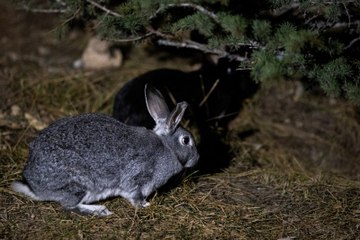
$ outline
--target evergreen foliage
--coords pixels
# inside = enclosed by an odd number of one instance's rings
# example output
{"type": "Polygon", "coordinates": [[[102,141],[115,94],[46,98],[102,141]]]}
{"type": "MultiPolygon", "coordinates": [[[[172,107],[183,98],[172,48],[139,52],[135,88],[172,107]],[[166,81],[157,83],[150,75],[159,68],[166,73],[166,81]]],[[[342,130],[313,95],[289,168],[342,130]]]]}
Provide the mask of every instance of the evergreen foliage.
{"type": "Polygon", "coordinates": [[[20,4],[33,11],[59,12],[64,19],[64,28],[73,21],[82,21],[86,23],[93,23],[93,30],[104,38],[115,41],[140,41],[151,38],[155,44],[196,49],[205,53],[211,53],[239,61],[239,68],[251,69],[254,79],[260,82],[278,79],[303,79],[312,86],[319,86],[327,95],[339,97],[343,96],[352,101],[360,103],[360,85],[359,81],[360,65],[358,60],[360,52],[360,1],[352,0],[327,1],[321,0],[270,0],[266,1],[254,0],[250,1],[224,0],[125,0],[121,1],[101,0],[65,0],[49,1],[42,6],[38,1],[30,0],[23,0],[20,4]],[[193,32],[197,38],[191,38],[193,32]]]}

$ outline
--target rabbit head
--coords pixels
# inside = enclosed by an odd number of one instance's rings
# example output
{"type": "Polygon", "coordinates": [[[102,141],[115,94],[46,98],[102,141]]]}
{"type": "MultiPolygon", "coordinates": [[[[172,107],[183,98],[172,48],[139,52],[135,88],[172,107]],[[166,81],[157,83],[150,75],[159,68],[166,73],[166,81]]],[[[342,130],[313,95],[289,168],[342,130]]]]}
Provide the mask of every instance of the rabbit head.
{"type": "Polygon", "coordinates": [[[162,140],[164,144],[174,151],[174,153],[184,167],[191,167],[195,166],[198,160],[199,156],[197,152],[195,143],[191,134],[191,133],[183,129],[179,125],[183,116],[188,105],[186,102],[181,102],[177,104],[174,110],[170,112],[164,98],[160,92],[149,84],[146,84],[144,89],[145,95],[146,105],[149,113],[155,122],[155,126],[153,129],[154,133],[159,136],[162,140]]]}

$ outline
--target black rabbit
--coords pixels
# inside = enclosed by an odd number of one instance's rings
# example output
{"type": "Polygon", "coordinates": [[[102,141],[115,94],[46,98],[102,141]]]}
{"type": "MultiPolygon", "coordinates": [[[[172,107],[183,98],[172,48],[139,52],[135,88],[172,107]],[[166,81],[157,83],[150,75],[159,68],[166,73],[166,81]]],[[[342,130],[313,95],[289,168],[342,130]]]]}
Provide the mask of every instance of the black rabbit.
{"type": "Polygon", "coordinates": [[[195,126],[199,134],[200,138],[198,149],[200,153],[199,169],[208,172],[216,171],[228,165],[230,157],[228,147],[223,141],[223,137],[227,132],[229,122],[237,116],[242,106],[244,99],[248,98],[254,94],[259,87],[250,77],[249,71],[237,70],[239,63],[235,61],[230,61],[223,57],[216,65],[210,61],[205,61],[201,69],[191,72],[187,72],[171,69],[159,69],[148,72],[126,83],[122,89],[116,95],[113,108],[113,117],[127,124],[137,126],[145,126],[148,128],[153,128],[155,123],[147,112],[145,104],[141,100],[141,96],[137,93],[143,88],[145,84],[150,83],[160,90],[164,95],[165,100],[169,106],[174,106],[177,101],[184,101],[188,102],[190,111],[183,117],[187,120],[190,120],[190,127],[195,126]]]}

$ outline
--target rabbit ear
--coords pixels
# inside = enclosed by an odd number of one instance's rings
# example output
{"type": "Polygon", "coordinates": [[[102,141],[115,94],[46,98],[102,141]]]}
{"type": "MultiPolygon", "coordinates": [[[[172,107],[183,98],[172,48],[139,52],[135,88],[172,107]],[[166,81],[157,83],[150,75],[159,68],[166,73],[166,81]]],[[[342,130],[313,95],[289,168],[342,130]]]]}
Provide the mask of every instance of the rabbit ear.
{"type": "Polygon", "coordinates": [[[146,84],[144,89],[145,95],[146,105],[149,112],[151,116],[154,120],[157,126],[163,125],[167,122],[166,121],[170,114],[170,112],[162,94],[155,88],[151,85],[150,84],[146,84]]]}
{"type": "Polygon", "coordinates": [[[168,118],[166,122],[166,126],[168,130],[168,132],[171,132],[175,130],[180,122],[183,116],[188,105],[186,102],[181,102],[177,104],[175,109],[173,111],[168,118]]]}
{"type": "Polygon", "coordinates": [[[146,84],[144,89],[145,93],[146,105],[149,112],[151,116],[154,120],[156,124],[153,130],[157,135],[161,135],[168,134],[175,130],[180,122],[188,105],[185,101],[177,104],[176,108],[170,113],[170,112],[162,94],[159,91],[149,84],[146,84]]]}

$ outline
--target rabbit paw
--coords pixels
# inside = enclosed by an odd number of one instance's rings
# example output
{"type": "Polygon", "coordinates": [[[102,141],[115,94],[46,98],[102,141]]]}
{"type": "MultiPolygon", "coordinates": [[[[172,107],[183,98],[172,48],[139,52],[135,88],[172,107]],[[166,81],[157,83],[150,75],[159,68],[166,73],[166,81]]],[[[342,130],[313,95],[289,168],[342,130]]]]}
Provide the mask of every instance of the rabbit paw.
{"type": "Polygon", "coordinates": [[[150,205],[150,203],[144,200],[145,201],[143,201],[141,206],[144,208],[151,206],[150,205]]]}
{"type": "Polygon", "coordinates": [[[130,202],[134,207],[139,208],[145,208],[151,205],[150,204],[148,201],[147,201],[143,199],[139,200],[140,199],[129,199],[130,202]]]}
{"type": "Polygon", "coordinates": [[[113,213],[104,206],[102,205],[93,205],[83,204],[79,204],[77,207],[77,209],[81,212],[79,213],[95,215],[100,216],[108,216],[112,214],[113,213]]]}

